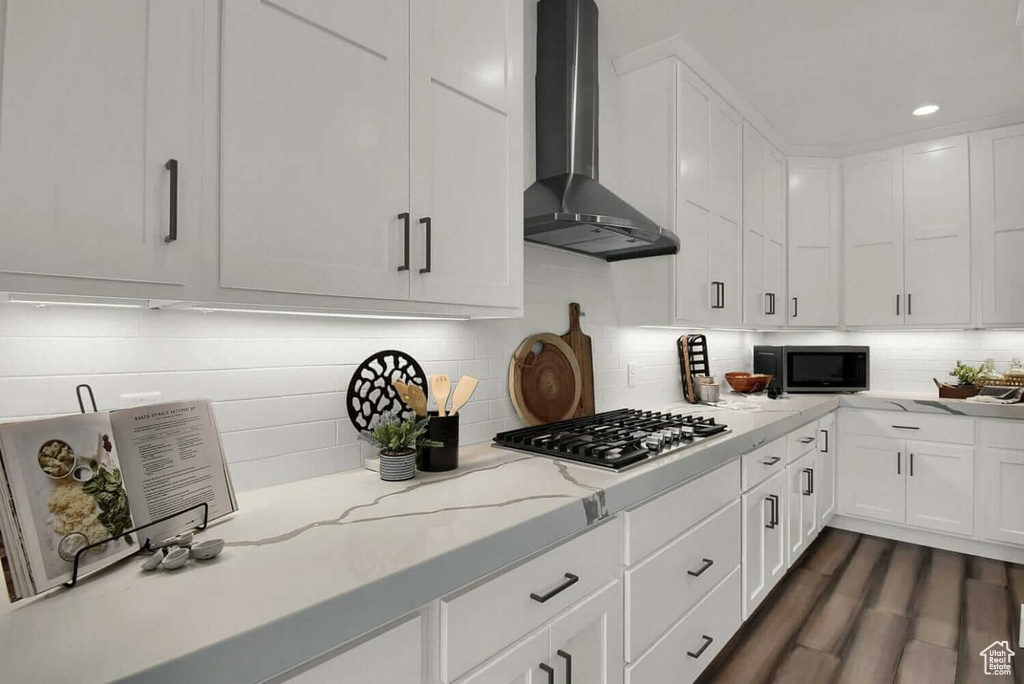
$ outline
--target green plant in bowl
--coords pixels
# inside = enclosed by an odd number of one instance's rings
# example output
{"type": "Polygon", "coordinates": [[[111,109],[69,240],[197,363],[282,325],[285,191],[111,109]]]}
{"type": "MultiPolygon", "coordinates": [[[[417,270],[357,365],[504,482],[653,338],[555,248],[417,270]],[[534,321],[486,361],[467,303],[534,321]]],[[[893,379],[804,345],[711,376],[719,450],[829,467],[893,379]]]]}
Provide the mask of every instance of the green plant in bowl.
{"type": "Polygon", "coordinates": [[[398,414],[390,414],[381,418],[377,426],[370,430],[362,433],[363,438],[375,446],[382,455],[400,455],[414,450],[416,446],[440,447],[444,445],[434,440],[422,439],[427,429],[429,418],[404,420],[398,414]]]}

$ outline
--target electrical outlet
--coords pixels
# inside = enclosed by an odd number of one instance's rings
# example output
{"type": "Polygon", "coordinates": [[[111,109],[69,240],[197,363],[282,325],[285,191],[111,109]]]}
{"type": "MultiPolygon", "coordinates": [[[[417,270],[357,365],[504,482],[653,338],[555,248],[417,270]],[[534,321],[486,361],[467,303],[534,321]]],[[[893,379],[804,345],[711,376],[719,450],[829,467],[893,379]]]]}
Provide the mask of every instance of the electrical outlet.
{"type": "Polygon", "coordinates": [[[159,402],[162,397],[162,392],[148,392],[144,393],[126,394],[120,396],[120,408],[125,409],[159,402]]]}
{"type": "Polygon", "coordinates": [[[627,385],[630,387],[636,387],[636,362],[627,362],[627,385]]]}

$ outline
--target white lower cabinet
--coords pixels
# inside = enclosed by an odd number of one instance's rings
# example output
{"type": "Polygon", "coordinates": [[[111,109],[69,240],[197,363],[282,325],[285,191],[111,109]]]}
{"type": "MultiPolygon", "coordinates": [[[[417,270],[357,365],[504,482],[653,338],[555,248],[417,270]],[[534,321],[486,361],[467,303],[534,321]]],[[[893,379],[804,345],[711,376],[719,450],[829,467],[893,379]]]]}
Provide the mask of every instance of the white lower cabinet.
{"type": "Polygon", "coordinates": [[[783,470],[742,496],[742,565],[743,619],[748,618],[787,570],[785,523],[787,474],[783,470]]]}
{"type": "Polygon", "coordinates": [[[518,643],[490,661],[486,665],[462,680],[460,684],[539,684],[547,681],[547,673],[541,668],[547,665],[550,646],[550,632],[545,628],[518,643]]]}
{"type": "Polygon", "coordinates": [[[787,517],[785,527],[787,542],[787,565],[792,566],[818,534],[817,498],[815,487],[815,479],[817,467],[817,452],[809,452],[787,467],[787,506],[787,517]]]}
{"type": "Polygon", "coordinates": [[[836,452],[837,448],[836,413],[834,412],[818,420],[818,440],[817,469],[815,473],[815,488],[819,531],[827,524],[834,514],[836,509],[836,452]]]}
{"type": "Polygon", "coordinates": [[[696,679],[730,639],[742,623],[740,593],[741,571],[737,568],[689,613],[683,618],[640,659],[626,667],[625,684],[665,684],[669,682],[689,683],[696,679]]]}
{"type": "Polygon", "coordinates": [[[983,507],[981,518],[983,529],[979,531],[984,539],[1005,543],[1024,545],[1024,442],[1024,425],[1018,421],[998,420],[979,420],[978,436],[979,442],[976,471],[978,476],[981,494],[979,501],[983,507]]]}
{"type": "Polygon", "coordinates": [[[906,485],[906,524],[957,534],[969,535],[973,532],[974,492],[974,449],[969,447],[921,442],[907,442],[908,463],[906,485]]]}
{"type": "Polygon", "coordinates": [[[889,522],[904,523],[906,516],[906,492],[904,475],[905,461],[902,442],[893,438],[845,434],[839,461],[838,487],[839,513],[889,522]]]}
{"type": "MultiPolygon", "coordinates": [[[[367,684],[412,684],[425,682],[424,669],[424,657],[423,618],[418,615],[401,624],[353,646],[345,646],[336,653],[330,653],[273,681],[278,683],[299,684],[335,684],[339,682],[359,682],[367,684]]],[[[504,684],[535,681],[527,679],[489,680],[483,681],[504,684]]]]}
{"type": "Polygon", "coordinates": [[[621,582],[615,581],[589,598],[574,606],[552,622],[550,628],[551,645],[548,664],[554,671],[556,684],[621,684],[623,677],[623,590],[621,582]]]}

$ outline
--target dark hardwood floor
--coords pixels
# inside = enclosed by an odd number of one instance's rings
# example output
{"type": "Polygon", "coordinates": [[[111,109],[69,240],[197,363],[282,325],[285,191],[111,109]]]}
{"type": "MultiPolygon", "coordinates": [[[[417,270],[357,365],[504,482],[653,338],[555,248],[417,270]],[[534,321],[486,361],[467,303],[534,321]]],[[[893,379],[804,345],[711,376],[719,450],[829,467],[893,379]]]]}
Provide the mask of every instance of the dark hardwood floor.
{"type": "Polygon", "coordinates": [[[831,684],[961,684],[977,682],[1024,684],[1024,649],[1017,648],[1021,605],[1024,601],[1024,567],[827,528],[699,679],[699,684],[831,684]],[[1016,654],[1013,676],[985,676],[980,651],[995,641],[1007,640],[1016,654]]]}

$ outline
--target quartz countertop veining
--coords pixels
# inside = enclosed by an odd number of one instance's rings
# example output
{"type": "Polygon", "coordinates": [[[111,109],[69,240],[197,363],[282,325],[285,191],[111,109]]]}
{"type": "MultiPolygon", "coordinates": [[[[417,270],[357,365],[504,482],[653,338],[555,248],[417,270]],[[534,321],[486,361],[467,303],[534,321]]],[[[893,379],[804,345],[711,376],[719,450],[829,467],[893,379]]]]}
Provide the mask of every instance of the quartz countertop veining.
{"type": "MultiPolygon", "coordinates": [[[[480,444],[462,448],[460,469],[446,473],[419,473],[414,480],[389,484],[370,471],[352,471],[240,494],[240,512],[198,536],[226,538],[226,551],[212,562],[191,563],[178,572],[143,573],[136,558],[96,574],[73,589],[54,591],[0,613],[0,657],[6,681],[77,682],[257,682],[287,670],[683,482],[696,478],[843,405],[896,410],[941,410],[922,400],[876,396],[800,395],[772,401],[757,397],[755,411],[678,404],[661,409],[713,416],[729,425],[732,432],[620,474],[480,444]]],[[[994,407],[1018,409],[1001,417],[1024,417],[1024,407],[994,407]]]]}

